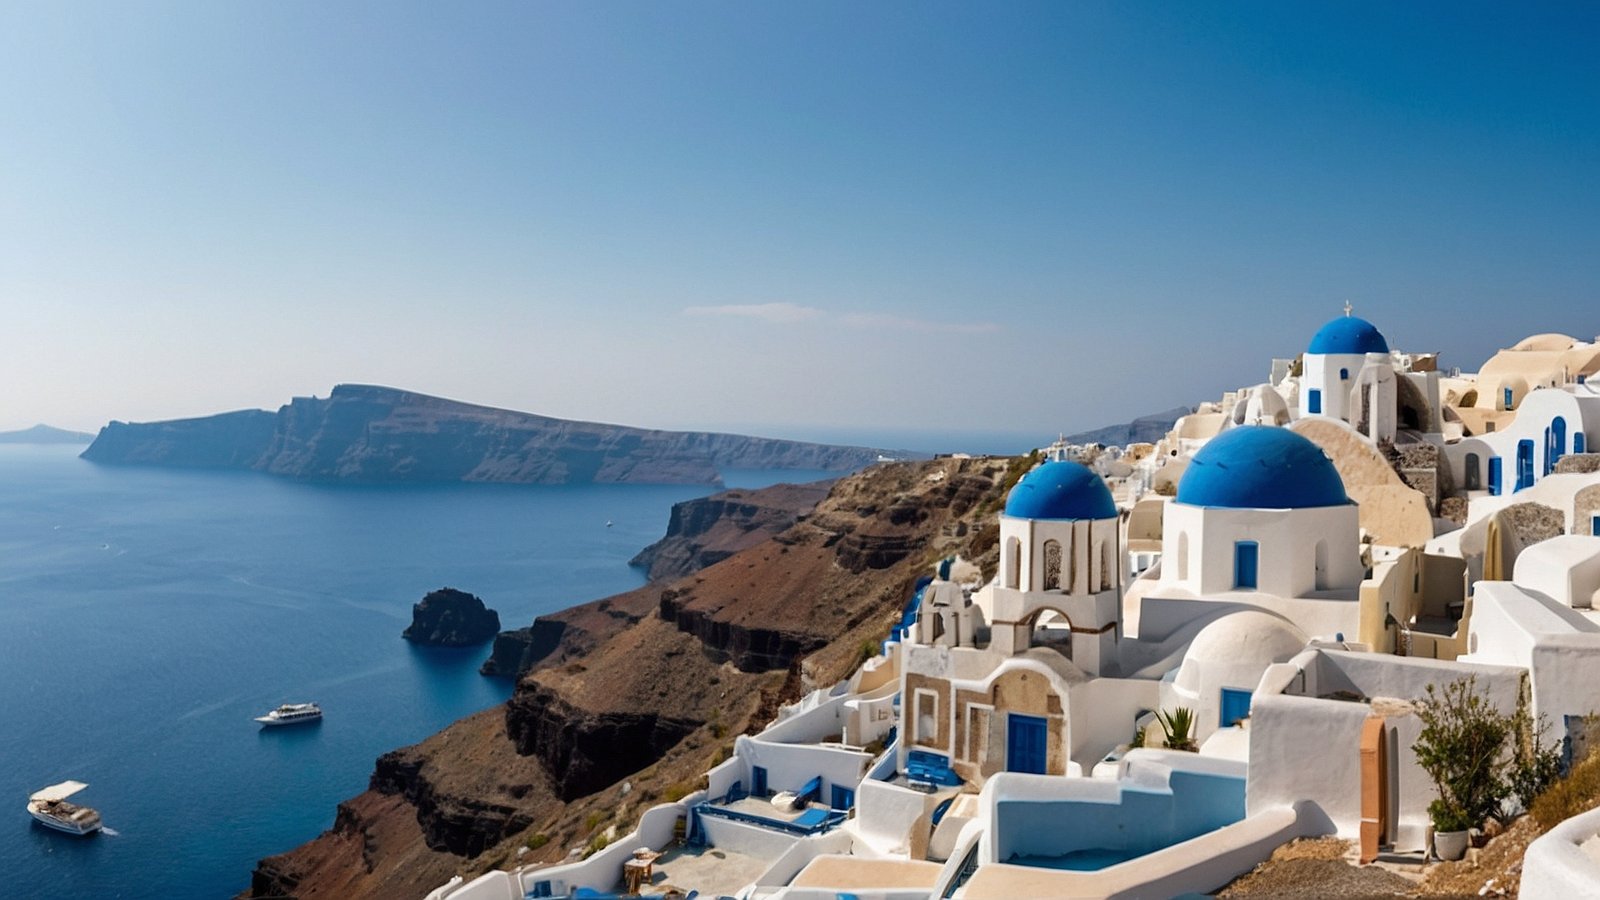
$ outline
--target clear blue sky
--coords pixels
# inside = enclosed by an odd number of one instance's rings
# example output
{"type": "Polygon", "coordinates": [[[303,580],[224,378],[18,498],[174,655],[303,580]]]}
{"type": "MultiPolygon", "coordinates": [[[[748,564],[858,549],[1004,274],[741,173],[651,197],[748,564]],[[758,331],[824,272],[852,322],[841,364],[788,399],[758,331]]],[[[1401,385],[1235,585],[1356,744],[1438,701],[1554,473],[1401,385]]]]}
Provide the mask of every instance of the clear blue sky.
{"type": "Polygon", "coordinates": [[[1401,349],[1445,351],[1445,364],[1474,368],[1498,347],[1539,331],[1600,333],[1600,6],[1442,3],[650,3],[42,2],[0,6],[0,428],[44,422],[90,430],[110,419],[145,420],[276,405],[345,381],[374,382],[547,414],[664,427],[733,427],[792,434],[827,427],[1058,431],[1103,424],[1264,380],[1271,357],[1294,355],[1347,298],[1401,349]]]}

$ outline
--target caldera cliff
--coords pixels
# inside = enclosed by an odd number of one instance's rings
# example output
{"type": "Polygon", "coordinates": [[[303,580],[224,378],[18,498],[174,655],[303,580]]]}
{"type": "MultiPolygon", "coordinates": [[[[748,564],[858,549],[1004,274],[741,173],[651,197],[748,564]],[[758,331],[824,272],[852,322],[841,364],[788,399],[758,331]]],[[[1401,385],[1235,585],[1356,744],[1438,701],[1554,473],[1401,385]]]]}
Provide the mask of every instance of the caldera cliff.
{"type": "Polygon", "coordinates": [[[247,410],[200,418],[147,423],[110,422],[81,456],[98,463],[251,469],[302,480],[377,483],[454,482],[537,483],[719,483],[719,469],[803,469],[850,471],[869,464],[891,451],[716,433],[663,431],[560,419],[469,404],[386,387],[339,384],[327,398],[296,398],[276,412],[247,410]]]}
{"type": "Polygon", "coordinates": [[[833,482],[824,481],[807,484],[779,484],[756,490],[735,489],[676,503],[672,508],[665,537],[640,551],[629,564],[645,569],[651,581],[668,580],[684,576],[758,544],[796,523],[826,496],[833,482]]]}
{"type": "Polygon", "coordinates": [[[601,837],[611,825],[625,832],[644,808],[691,792],[701,773],[730,750],[735,735],[755,732],[804,691],[846,677],[886,634],[909,596],[914,580],[945,555],[960,553],[994,570],[1000,498],[1025,467],[1007,460],[949,459],[877,466],[840,480],[810,514],[781,533],[692,574],[539,618],[531,630],[538,639],[518,649],[515,666],[527,665],[508,703],[459,721],[421,743],[381,757],[365,793],[340,804],[333,828],[296,850],[260,861],[246,897],[419,898],[449,878],[527,862],[557,860],[601,837]]]}

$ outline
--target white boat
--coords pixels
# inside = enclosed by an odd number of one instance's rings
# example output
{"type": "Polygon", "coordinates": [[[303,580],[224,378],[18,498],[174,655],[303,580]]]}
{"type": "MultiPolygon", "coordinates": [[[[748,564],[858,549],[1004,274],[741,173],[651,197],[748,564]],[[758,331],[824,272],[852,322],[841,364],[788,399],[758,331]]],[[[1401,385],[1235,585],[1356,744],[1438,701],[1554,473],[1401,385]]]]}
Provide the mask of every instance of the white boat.
{"type": "Polygon", "coordinates": [[[315,703],[302,703],[298,704],[284,704],[264,715],[253,719],[265,726],[273,726],[297,724],[321,720],[323,713],[319,706],[315,703]]]}
{"type": "Polygon", "coordinates": [[[42,825],[63,832],[79,835],[87,835],[102,829],[101,815],[95,809],[66,802],[67,798],[88,787],[84,782],[66,781],[43,789],[31,794],[27,809],[31,816],[42,825]]]}

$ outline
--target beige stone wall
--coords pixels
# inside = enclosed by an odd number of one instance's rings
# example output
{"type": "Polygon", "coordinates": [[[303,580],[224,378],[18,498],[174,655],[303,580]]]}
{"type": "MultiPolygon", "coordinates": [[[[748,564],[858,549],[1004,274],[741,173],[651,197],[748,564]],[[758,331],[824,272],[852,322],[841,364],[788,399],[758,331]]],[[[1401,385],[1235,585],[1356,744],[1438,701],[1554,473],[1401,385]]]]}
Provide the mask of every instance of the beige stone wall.
{"type": "Polygon", "coordinates": [[[945,753],[950,752],[949,707],[952,686],[948,680],[911,672],[906,675],[905,693],[902,697],[902,715],[907,720],[912,745],[945,753]],[[938,697],[937,708],[934,713],[935,730],[932,735],[922,734],[921,709],[922,698],[917,694],[919,690],[933,692],[938,697]]]}
{"type": "Polygon", "coordinates": [[[1600,515],[1600,485],[1593,485],[1579,490],[1574,497],[1574,512],[1575,518],[1572,533],[1583,535],[1593,535],[1594,516],[1600,515]]]}
{"type": "Polygon", "coordinates": [[[1359,506],[1360,525],[1375,542],[1389,546],[1420,547],[1433,537],[1432,515],[1425,496],[1405,483],[1377,448],[1347,424],[1324,418],[1305,418],[1290,425],[1291,429],[1317,444],[1330,458],[1344,483],[1346,492],[1359,506]]]}
{"type": "Polygon", "coordinates": [[[1347,488],[1347,493],[1359,506],[1360,525],[1375,543],[1387,546],[1420,548],[1433,538],[1433,520],[1425,499],[1421,493],[1407,486],[1391,486],[1347,488]]]}
{"type": "Polygon", "coordinates": [[[1397,558],[1374,566],[1373,577],[1363,582],[1360,594],[1360,640],[1379,653],[1395,653],[1400,629],[1386,626],[1389,615],[1403,625],[1419,615],[1448,616],[1450,602],[1465,600],[1462,616],[1453,635],[1437,635],[1412,631],[1407,655],[1452,660],[1464,652],[1470,617],[1470,602],[1465,595],[1465,561],[1449,557],[1429,556],[1419,549],[1409,549],[1397,558]]]}
{"type": "Polygon", "coordinates": [[[990,776],[1006,770],[1006,717],[1010,712],[1047,719],[1047,773],[1065,776],[1069,758],[1067,750],[1067,727],[1062,698],[1046,675],[1036,670],[1015,669],[999,674],[986,691],[957,690],[952,769],[976,787],[990,776]],[[975,738],[977,745],[975,758],[971,745],[975,738]]]}

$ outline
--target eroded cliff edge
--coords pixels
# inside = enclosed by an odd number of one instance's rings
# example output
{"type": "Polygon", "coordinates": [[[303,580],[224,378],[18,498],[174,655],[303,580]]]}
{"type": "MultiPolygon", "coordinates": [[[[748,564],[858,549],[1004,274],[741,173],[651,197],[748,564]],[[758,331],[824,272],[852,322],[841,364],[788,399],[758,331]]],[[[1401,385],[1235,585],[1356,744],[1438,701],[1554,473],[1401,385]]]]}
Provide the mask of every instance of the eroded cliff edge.
{"type": "Polygon", "coordinates": [[[1022,468],[1005,460],[946,460],[878,466],[841,480],[811,514],[782,533],[689,576],[540,617],[534,628],[548,648],[522,677],[509,703],[457,722],[441,733],[380,758],[367,792],[341,804],[333,829],[293,851],[261,861],[246,897],[419,897],[457,873],[469,876],[522,861],[558,860],[614,825],[624,832],[641,811],[665,797],[682,796],[740,733],[755,731],[805,690],[846,677],[896,620],[916,577],[946,554],[958,552],[993,567],[1000,497],[1022,468]]]}
{"type": "Polygon", "coordinates": [[[338,385],[327,398],[297,398],[277,411],[247,410],[207,417],[150,423],[110,422],[81,456],[97,463],[251,469],[302,480],[363,482],[620,483],[719,483],[719,469],[808,469],[844,472],[870,465],[885,453],[904,458],[909,452],[712,433],[663,431],[561,419],[475,405],[382,386],[338,385]]]}
{"type": "Polygon", "coordinates": [[[721,561],[737,552],[756,545],[793,525],[826,497],[834,482],[829,480],[805,484],[780,484],[756,490],[735,489],[677,503],[672,507],[666,536],[640,551],[629,564],[644,569],[652,582],[679,578],[721,561]]]}

